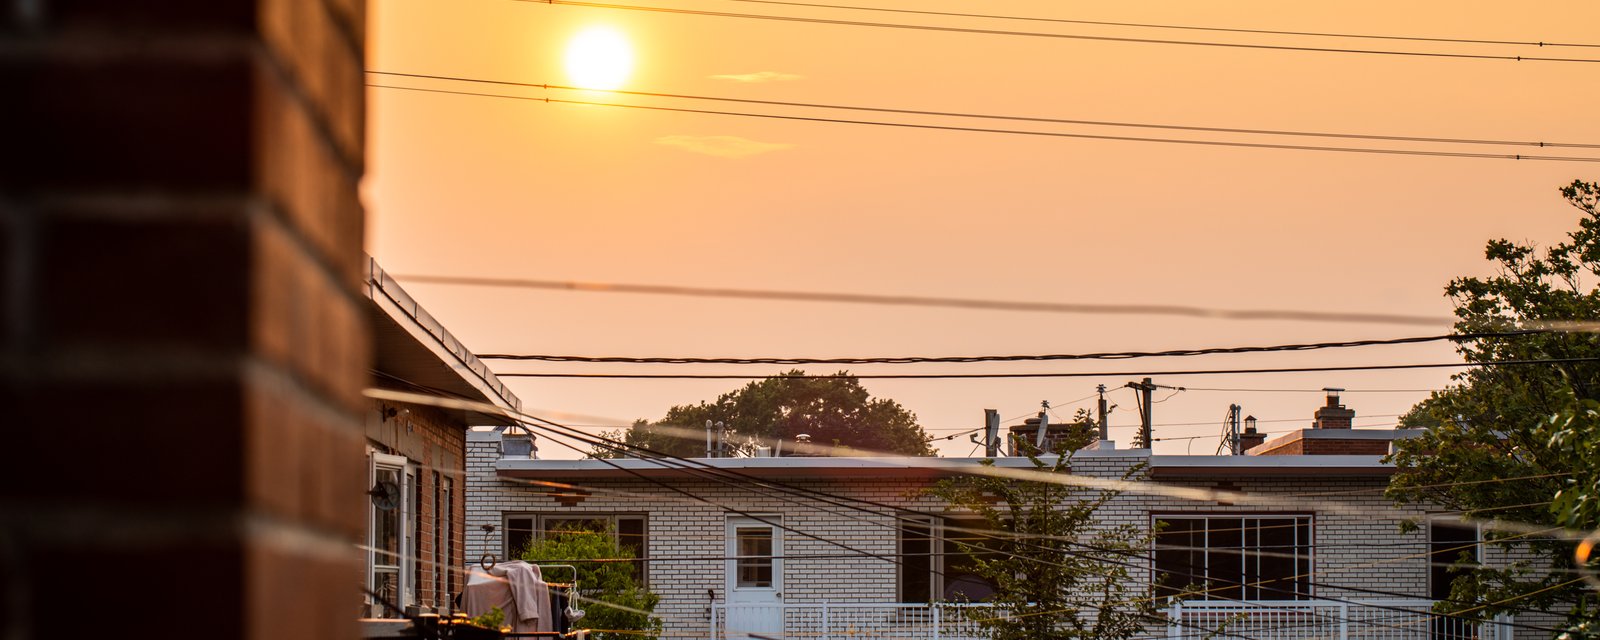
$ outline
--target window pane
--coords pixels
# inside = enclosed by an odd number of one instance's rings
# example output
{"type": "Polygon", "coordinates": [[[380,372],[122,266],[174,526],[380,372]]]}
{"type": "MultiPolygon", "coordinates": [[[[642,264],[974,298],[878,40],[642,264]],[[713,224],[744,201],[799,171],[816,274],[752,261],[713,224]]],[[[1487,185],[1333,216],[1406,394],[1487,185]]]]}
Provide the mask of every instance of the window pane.
{"type": "Polygon", "coordinates": [[[1246,574],[1246,581],[1255,584],[1254,588],[1248,589],[1250,599],[1275,600],[1297,599],[1300,595],[1296,587],[1297,561],[1298,548],[1296,544],[1297,525],[1295,519],[1259,519],[1254,530],[1257,542],[1252,546],[1257,552],[1246,574]]]}
{"type": "MultiPolygon", "coordinates": [[[[619,547],[636,558],[645,558],[647,553],[647,544],[645,522],[643,518],[633,517],[618,517],[616,529],[619,547]]],[[[641,585],[645,583],[647,564],[641,560],[632,563],[634,579],[641,585]]]]}
{"type": "Polygon", "coordinates": [[[530,517],[512,517],[506,519],[505,554],[507,558],[520,558],[522,553],[527,549],[533,538],[534,528],[534,519],[530,517]]]}
{"type": "Polygon", "coordinates": [[[1208,599],[1244,599],[1242,584],[1244,576],[1244,541],[1243,528],[1245,520],[1241,518],[1213,518],[1207,520],[1206,541],[1206,571],[1208,599]]]}
{"type": "Polygon", "coordinates": [[[1440,522],[1430,522],[1429,532],[1430,585],[1430,597],[1435,600],[1448,600],[1454,579],[1463,571],[1451,566],[1465,559],[1472,563],[1477,561],[1477,531],[1474,526],[1440,522]]]}
{"type": "Polygon", "coordinates": [[[1198,590],[1204,582],[1205,559],[1204,554],[1204,520],[1194,519],[1157,520],[1160,530],[1155,537],[1156,592],[1158,596],[1167,597],[1175,596],[1190,590],[1191,585],[1198,590]]]}
{"type": "MultiPolygon", "coordinates": [[[[374,518],[373,545],[378,551],[374,553],[376,565],[396,567],[400,564],[400,519],[401,513],[399,505],[400,495],[387,498],[393,501],[393,508],[385,509],[373,504],[374,518]]],[[[386,484],[397,491],[400,487],[398,470],[390,468],[377,468],[375,486],[386,484]]]]}
{"type": "Polygon", "coordinates": [[[933,564],[933,544],[931,526],[924,522],[907,522],[900,528],[900,601],[910,603],[930,602],[931,597],[932,572],[933,564]]]}
{"type": "Polygon", "coordinates": [[[977,574],[975,558],[993,559],[998,555],[989,550],[997,547],[1002,543],[980,530],[988,528],[983,520],[948,520],[948,525],[953,528],[945,530],[943,549],[943,573],[940,587],[943,600],[954,602],[981,602],[990,600],[997,589],[990,580],[977,574]]]}
{"type": "Polygon", "coordinates": [[[736,531],[736,547],[739,558],[736,562],[736,587],[746,587],[764,588],[772,586],[772,530],[766,527],[738,527],[736,531]]]}

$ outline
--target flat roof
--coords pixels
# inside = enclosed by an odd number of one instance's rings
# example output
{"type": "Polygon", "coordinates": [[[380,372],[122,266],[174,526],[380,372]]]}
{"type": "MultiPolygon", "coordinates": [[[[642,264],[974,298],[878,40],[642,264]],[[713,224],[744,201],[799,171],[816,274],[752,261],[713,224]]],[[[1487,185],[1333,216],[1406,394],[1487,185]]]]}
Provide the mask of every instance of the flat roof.
{"type": "MultiPolygon", "coordinates": [[[[1385,477],[1393,473],[1393,465],[1382,463],[1382,456],[1367,455],[1210,456],[1150,455],[1148,450],[1085,450],[1074,457],[1080,465],[1113,458],[1131,458],[1149,462],[1152,477],[1170,478],[1263,477],[1309,477],[1358,476],[1385,477]]],[[[938,478],[961,474],[961,467],[979,464],[981,458],[887,457],[787,457],[691,458],[692,463],[718,469],[734,470],[753,477],[806,479],[863,478],[938,478]]],[[[556,480],[601,479],[626,479],[638,476],[654,478],[681,477],[690,473],[672,462],[632,458],[561,460],[518,458],[501,458],[494,463],[497,476],[508,478],[556,480]]],[[[1033,465],[1026,457],[998,457],[993,464],[999,468],[1032,469],[1033,465]]],[[[471,432],[468,439],[479,442],[499,440],[496,432],[471,432]]]]}

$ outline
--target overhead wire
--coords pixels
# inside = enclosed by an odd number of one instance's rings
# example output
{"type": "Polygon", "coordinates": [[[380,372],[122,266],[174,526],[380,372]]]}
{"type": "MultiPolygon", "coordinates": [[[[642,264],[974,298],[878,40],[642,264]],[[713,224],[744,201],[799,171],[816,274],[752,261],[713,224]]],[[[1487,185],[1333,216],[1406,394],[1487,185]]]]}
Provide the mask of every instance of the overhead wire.
{"type": "Polygon", "coordinates": [[[1029,16],[951,12],[911,9],[813,3],[778,0],[727,0],[743,3],[918,15],[1088,25],[1264,35],[1278,35],[1440,43],[1550,47],[1597,48],[1600,44],[1517,40],[1414,36],[1374,34],[1257,29],[1108,21],[1029,16]]]}
{"type": "Polygon", "coordinates": [[[1565,63],[1597,63],[1600,59],[1492,54],[1478,54],[1432,51],[1412,51],[1233,42],[1205,41],[1008,30],[918,24],[878,22],[716,11],[566,0],[515,0],[520,2],[668,14],[731,18],[797,23],[1002,36],[1105,42],[1189,46],[1254,50],[1291,51],[1435,58],[1565,63]]]}
{"type": "Polygon", "coordinates": [[[976,127],[873,120],[865,120],[701,109],[553,98],[540,98],[525,96],[369,83],[365,86],[376,88],[439,94],[493,98],[559,104],[607,107],[638,110],[819,123],[841,124],[909,129],[1124,142],[1159,143],[1198,146],[1372,154],[1382,155],[1554,162],[1600,163],[1600,157],[1561,156],[1381,148],[1345,147],[1256,142],[1168,138],[976,127]]]}
{"type": "Polygon", "coordinates": [[[1453,342],[1557,333],[1555,329],[1532,329],[1515,331],[1466,333],[1407,337],[1252,346],[1195,348],[1154,351],[1126,351],[1075,353],[956,356],[894,356],[813,358],[801,357],[652,357],[490,353],[477,355],[480,359],[490,360],[593,363],[665,364],[790,365],[833,364],[925,364],[1038,361],[1114,360],[1166,357],[1192,357],[1212,355],[1293,352],[1364,347],[1405,345],[1447,341],[1453,342]]]}
{"type": "MultiPolygon", "coordinates": [[[[1137,370],[1069,372],[946,373],[892,374],[849,374],[853,379],[989,379],[1157,376],[1217,375],[1429,369],[1438,368],[1464,368],[1568,364],[1600,361],[1600,357],[1576,357],[1476,362],[1285,367],[1175,370],[1137,370]]],[[[782,374],[764,375],[742,374],[663,374],[617,373],[521,372],[496,372],[499,378],[646,379],[719,379],[742,380],[769,379],[824,379],[837,377],[837,374],[782,374]]]]}
{"type": "MultiPolygon", "coordinates": [[[[708,101],[751,105],[851,111],[905,115],[993,120],[1047,124],[1061,124],[1214,133],[1326,138],[1335,139],[1489,146],[1521,146],[1528,147],[1598,149],[1600,143],[1553,142],[1396,135],[1185,125],[977,113],[772,100],[615,89],[608,89],[599,92],[614,95],[708,101]]],[[[458,76],[375,70],[365,70],[366,74],[386,76],[551,90],[595,92],[591,89],[566,85],[485,79],[458,76]]]]}

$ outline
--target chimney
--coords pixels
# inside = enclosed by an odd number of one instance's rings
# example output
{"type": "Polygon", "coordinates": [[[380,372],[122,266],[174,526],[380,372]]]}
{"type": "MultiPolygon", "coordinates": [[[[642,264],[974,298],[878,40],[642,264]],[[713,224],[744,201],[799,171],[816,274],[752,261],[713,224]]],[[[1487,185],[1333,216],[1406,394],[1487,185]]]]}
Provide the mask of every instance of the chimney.
{"type": "Polygon", "coordinates": [[[1243,454],[1251,449],[1264,443],[1266,439],[1266,435],[1257,431],[1257,419],[1253,416],[1247,416],[1244,420],[1244,428],[1239,437],[1238,453],[1243,454]]]}
{"type": "Polygon", "coordinates": [[[531,459],[537,459],[537,453],[536,436],[524,430],[520,433],[512,433],[509,429],[501,432],[501,440],[500,445],[502,458],[516,458],[525,457],[531,459]]]}
{"type": "Polygon", "coordinates": [[[1324,388],[1327,398],[1325,406],[1315,410],[1313,429],[1351,429],[1355,413],[1340,403],[1340,393],[1344,389],[1336,388],[1324,388]]]}

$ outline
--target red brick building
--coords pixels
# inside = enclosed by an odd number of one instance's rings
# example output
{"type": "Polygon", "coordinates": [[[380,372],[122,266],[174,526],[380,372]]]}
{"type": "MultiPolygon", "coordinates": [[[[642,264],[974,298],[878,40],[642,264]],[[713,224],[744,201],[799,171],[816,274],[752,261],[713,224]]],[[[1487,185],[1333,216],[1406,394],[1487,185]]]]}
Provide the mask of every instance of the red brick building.
{"type": "MultiPolygon", "coordinates": [[[[460,568],[464,566],[465,434],[470,426],[507,424],[504,417],[390,400],[370,399],[365,421],[367,474],[366,532],[361,545],[366,557],[366,585],[391,605],[438,611],[450,610],[450,598],[462,589],[460,568]]],[[[365,282],[374,341],[374,387],[475,401],[517,411],[521,403],[481,362],[411,298],[370,258],[365,282]]],[[[393,617],[395,613],[369,595],[362,616],[393,617]]]]}

